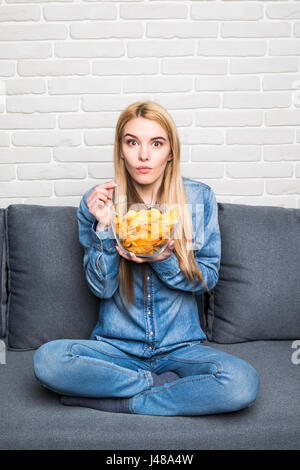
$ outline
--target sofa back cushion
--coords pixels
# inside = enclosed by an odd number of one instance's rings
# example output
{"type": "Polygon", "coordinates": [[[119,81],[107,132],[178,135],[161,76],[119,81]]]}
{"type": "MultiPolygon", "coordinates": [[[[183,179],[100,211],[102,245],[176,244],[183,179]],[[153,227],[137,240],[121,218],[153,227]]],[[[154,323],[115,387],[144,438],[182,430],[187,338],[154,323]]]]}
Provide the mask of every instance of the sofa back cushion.
{"type": "Polygon", "coordinates": [[[213,296],[209,298],[206,311],[207,317],[207,339],[219,343],[235,343],[252,340],[300,339],[300,209],[285,208],[268,206],[257,206],[223,203],[218,203],[219,222],[221,235],[221,265],[218,282],[213,290],[213,296]]]}
{"type": "Polygon", "coordinates": [[[69,206],[64,207],[17,204],[7,207],[8,270],[8,349],[15,350],[35,349],[44,343],[56,339],[88,339],[98,319],[100,300],[89,289],[85,276],[83,266],[83,249],[78,238],[77,207],[69,206]]]}
{"type": "Polygon", "coordinates": [[[7,280],[6,261],[6,254],[5,231],[5,209],[0,209],[0,338],[4,338],[6,335],[6,315],[7,295],[6,284],[7,280]]]}

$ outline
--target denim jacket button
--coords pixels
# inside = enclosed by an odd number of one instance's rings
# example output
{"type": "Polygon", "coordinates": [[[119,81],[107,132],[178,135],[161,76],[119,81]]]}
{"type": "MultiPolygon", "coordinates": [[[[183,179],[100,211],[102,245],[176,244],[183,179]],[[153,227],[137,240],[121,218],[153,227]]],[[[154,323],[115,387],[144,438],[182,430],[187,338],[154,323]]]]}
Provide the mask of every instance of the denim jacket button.
{"type": "Polygon", "coordinates": [[[153,331],[150,331],[150,335],[153,335],[153,331]]]}
{"type": "Polygon", "coordinates": [[[148,298],[152,297],[150,296],[152,295],[148,294],[148,298]]]}
{"type": "Polygon", "coordinates": [[[148,315],[152,314],[151,313],[151,311],[148,311],[148,315]]]}

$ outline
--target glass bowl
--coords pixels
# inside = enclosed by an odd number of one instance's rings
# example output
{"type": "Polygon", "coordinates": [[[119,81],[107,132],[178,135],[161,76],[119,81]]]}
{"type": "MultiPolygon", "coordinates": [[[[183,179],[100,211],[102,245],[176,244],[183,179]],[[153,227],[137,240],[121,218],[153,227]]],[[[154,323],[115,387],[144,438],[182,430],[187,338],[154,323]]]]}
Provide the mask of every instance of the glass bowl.
{"type": "Polygon", "coordinates": [[[133,204],[127,210],[127,203],[125,203],[113,204],[110,206],[113,213],[111,225],[114,236],[118,244],[124,253],[130,255],[131,251],[138,257],[150,259],[154,258],[163,252],[169,243],[170,239],[174,239],[176,233],[181,222],[180,208],[178,203],[168,207],[167,204],[155,204],[148,208],[146,205],[141,203],[133,204]]]}

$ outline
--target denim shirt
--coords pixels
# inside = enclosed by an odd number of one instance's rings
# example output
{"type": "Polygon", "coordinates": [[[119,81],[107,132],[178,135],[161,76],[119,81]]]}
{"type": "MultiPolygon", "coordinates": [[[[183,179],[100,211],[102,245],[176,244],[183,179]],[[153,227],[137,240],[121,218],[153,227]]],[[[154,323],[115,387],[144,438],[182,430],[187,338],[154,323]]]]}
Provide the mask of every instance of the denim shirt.
{"type": "MultiPolygon", "coordinates": [[[[115,247],[117,243],[110,227],[103,231],[96,231],[98,220],[89,212],[86,202],[88,196],[97,185],[95,185],[84,194],[77,211],[80,242],[84,248],[83,265],[88,286],[94,295],[100,298],[99,317],[89,339],[100,340],[115,346],[126,353],[145,358],[168,352],[184,345],[196,343],[207,339],[200,325],[198,309],[196,297],[192,295],[193,288],[196,295],[202,295],[206,290],[205,285],[196,279],[194,284],[188,281],[180,269],[179,263],[174,253],[167,259],[155,262],[145,261],[148,296],[145,298],[140,264],[132,261],[134,272],[134,305],[127,305],[119,291],[119,268],[120,256],[115,247]]],[[[218,207],[214,191],[205,183],[182,177],[186,193],[188,207],[192,217],[192,235],[194,255],[208,288],[212,289],[218,281],[219,275],[221,251],[221,242],[218,218],[218,207]]]]}

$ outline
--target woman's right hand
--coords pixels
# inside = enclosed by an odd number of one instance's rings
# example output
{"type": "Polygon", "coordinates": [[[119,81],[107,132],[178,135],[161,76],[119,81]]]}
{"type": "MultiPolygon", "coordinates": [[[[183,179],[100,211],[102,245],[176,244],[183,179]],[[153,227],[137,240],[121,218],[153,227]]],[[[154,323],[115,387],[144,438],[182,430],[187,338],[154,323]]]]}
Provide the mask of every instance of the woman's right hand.
{"type": "Polygon", "coordinates": [[[97,219],[101,226],[101,229],[105,229],[109,226],[111,222],[113,217],[113,213],[111,210],[113,191],[117,185],[113,179],[105,183],[100,184],[94,188],[87,198],[86,201],[90,213],[97,219]]]}

